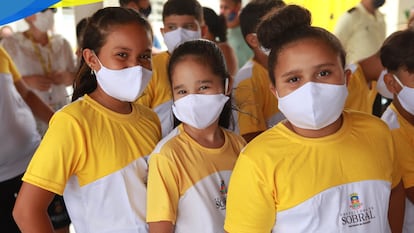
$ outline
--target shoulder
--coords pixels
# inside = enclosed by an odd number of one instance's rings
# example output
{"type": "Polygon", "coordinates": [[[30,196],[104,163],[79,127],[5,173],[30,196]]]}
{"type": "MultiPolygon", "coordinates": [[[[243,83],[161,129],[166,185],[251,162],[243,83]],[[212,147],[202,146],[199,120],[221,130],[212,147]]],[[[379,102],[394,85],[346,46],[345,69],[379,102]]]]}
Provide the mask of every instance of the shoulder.
{"type": "Polygon", "coordinates": [[[173,145],[176,144],[177,138],[181,133],[180,127],[179,126],[175,128],[157,144],[152,153],[153,154],[159,154],[167,152],[165,151],[169,151],[174,150],[172,149],[176,147],[173,145]]]}
{"type": "Polygon", "coordinates": [[[345,117],[351,119],[352,123],[352,127],[357,130],[366,134],[374,133],[385,133],[385,134],[390,132],[389,128],[385,122],[379,118],[373,115],[366,113],[358,111],[350,110],[345,110],[344,113],[345,117]]]}
{"type": "Polygon", "coordinates": [[[351,14],[357,10],[357,8],[355,7],[350,8],[347,12],[347,13],[351,14]]]}
{"type": "Polygon", "coordinates": [[[236,144],[243,147],[246,145],[246,142],[243,137],[227,129],[224,129],[223,127],[223,131],[226,135],[228,139],[229,137],[229,142],[233,144],[236,144]]]}
{"type": "Polygon", "coordinates": [[[140,117],[142,117],[142,119],[145,119],[157,125],[157,127],[161,127],[161,123],[159,118],[157,114],[151,109],[148,107],[138,103],[134,103],[134,105],[139,113],[140,117]]]}
{"type": "Polygon", "coordinates": [[[171,55],[167,52],[169,51],[163,51],[163,52],[156,54],[152,57],[152,59],[154,63],[167,62],[169,60],[170,56],[171,55]]]}
{"type": "Polygon", "coordinates": [[[22,40],[23,34],[19,32],[12,36],[4,38],[1,40],[1,44],[4,48],[6,50],[14,49],[18,48],[21,43],[22,43],[22,40]]]}

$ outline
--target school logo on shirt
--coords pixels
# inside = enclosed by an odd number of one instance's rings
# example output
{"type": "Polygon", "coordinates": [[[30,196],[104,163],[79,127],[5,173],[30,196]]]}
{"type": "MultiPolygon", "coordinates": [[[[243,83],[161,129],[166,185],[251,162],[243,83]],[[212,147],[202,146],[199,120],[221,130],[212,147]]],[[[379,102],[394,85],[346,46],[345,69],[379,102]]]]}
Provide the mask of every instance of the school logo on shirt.
{"type": "Polygon", "coordinates": [[[374,214],[374,207],[372,206],[368,206],[364,205],[358,193],[354,192],[349,195],[349,199],[347,201],[347,209],[349,210],[340,214],[340,220],[343,226],[353,227],[362,226],[360,225],[370,224],[372,220],[376,218],[374,214]]]}
{"type": "Polygon", "coordinates": [[[350,195],[350,199],[351,203],[350,208],[356,210],[360,208],[361,208],[362,204],[359,200],[359,197],[357,193],[353,193],[350,195]]]}
{"type": "Polygon", "coordinates": [[[216,208],[220,210],[225,210],[226,208],[227,189],[227,187],[224,180],[221,180],[220,189],[219,188],[220,196],[215,198],[216,208]]]}

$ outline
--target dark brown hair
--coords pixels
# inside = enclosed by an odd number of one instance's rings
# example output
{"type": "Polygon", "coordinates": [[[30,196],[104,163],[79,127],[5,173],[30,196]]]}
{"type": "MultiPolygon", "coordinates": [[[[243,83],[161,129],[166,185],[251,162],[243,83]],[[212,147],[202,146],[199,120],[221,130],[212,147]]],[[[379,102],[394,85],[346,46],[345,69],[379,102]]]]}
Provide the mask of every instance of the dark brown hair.
{"type": "MultiPolygon", "coordinates": [[[[225,60],[223,55],[219,47],[213,42],[208,40],[200,39],[185,42],[177,47],[173,52],[171,56],[169,61],[167,70],[170,83],[172,83],[171,80],[172,75],[177,64],[190,56],[195,61],[201,64],[209,67],[213,74],[214,74],[221,78],[223,83],[223,87],[225,87],[226,78],[229,83],[231,77],[227,70],[225,60]]],[[[226,103],[220,115],[219,121],[219,125],[224,128],[229,128],[232,122],[232,114],[231,97],[226,103]]],[[[174,125],[176,126],[180,123],[178,119],[174,119],[174,125]]]]}
{"type": "Polygon", "coordinates": [[[403,31],[399,31],[395,32],[388,37],[383,44],[380,50],[380,56],[382,65],[390,71],[395,71],[400,68],[405,68],[409,73],[414,73],[414,29],[407,29],[403,31]]]}
{"type": "Polygon", "coordinates": [[[269,76],[274,86],[275,83],[274,69],[278,61],[278,55],[286,45],[299,40],[310,38],[321,40],[327,44],[333,51],[337,53],[341,60],[343,68],[345,65],[346,54],[339,40],[333,34],[322,28],[311,26],[311,13],[306,9],[300,6],[294,5],[288,5],[280,9],[274,9],[265,16],[259,25],[257,33],[259,41],[264,48],[272,50],[271,51],[269,56],[268,65],[269,76]]]}

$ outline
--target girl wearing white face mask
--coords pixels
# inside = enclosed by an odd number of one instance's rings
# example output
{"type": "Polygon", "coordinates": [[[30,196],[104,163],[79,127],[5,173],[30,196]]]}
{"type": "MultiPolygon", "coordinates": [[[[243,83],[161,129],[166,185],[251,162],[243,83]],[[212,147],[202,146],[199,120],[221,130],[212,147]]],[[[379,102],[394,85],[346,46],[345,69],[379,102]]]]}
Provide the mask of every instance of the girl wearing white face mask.
{"type": "Polygon", "coordinates": [[[115,7],[100,9],[90,18],[84,34],[81,65],[74,87],[73,102],[56,113],[51,120],[49,128],[33,157],[23,178],[23,185],[18,196],[14,211],[14,217],[22,232],[52,232],[49,219],[45,213],[48,205],[55,194],[63,195],[73,225],[77,233],[124,232],[148,232],[148,227],[145,221],[146,184],[147,166],[145,157],[149,155],[159,140],[161,135],[159,122],[156,114],[144,106],[132,103],[142,92],[150,77],[151,63],[152,33],[150,24],[134,10],[115,7]]]}
{"type": "Polygon", "coordinates": [[[394,95],[393,101],[381,117],[388,125],[392,129],[399,163],[401,167],[400,169],[407,199],[406,201],[403,233],[414,232],[414,146],[414,59],[414,31],[410,30],[405,30],[396,32],[389,36],[384,43],[380,51],[382,64],[387,68],[388,72],[384,77],[384,81],[388,90],[394,95]]]}
{"type": "Polygon", "coordinates": [[[157,114],[161,122],[162,130],[162,135],[165,136],[173,129],[172,99],[170,85],[168,81],[167,71],[166,68],[171,54],[176,47],[183,42],[201,38],[204,29],[203,20],[203,12],[200,3],[196,0],[169,0],[164,3],[162,15],[164,27],[160,29],[164,37],[164,41],[167,46],[168,50],[155,55],[153,61],[154,72],[144,94],[138,101],[140,103],[154,110],[157,114]]]}
{"type": "Polygon", "coordinates": [[[241,137],[227,130],[231,119],[230,83],[223,56],[220,50],[214,42],[203,40],[196,40],[184,43],[174,50],[168,66],[168,72],[174,97],[173,111],[175,116],[180,124],[158,144],[149,160],[148,192],[147,197],[147,221],[149,225],[150,232],[165,233],[174,231],[179,232],[197,232],[216,233],[223,232],[223,228],[226,205],[227,190],[229,178],[238,155],[245,143],[241,137]]]}
{"type": "Polygon", "coordinates": [[[258,27],[258,37],[263,47],[272,49],[269,56],[269,74],[272,84],[271,90],[279,101],[279,108],[287,119],[258,136],[244,148],[238,159],[229,184],[225,230],[229,232],[288,232],[292,233],[319,232],[388,233],[392,228],[393,232],[401,231],[403,200],[395,197],[403,194],[400,176],[395,171],[396,163],[392,138],[387,126],[380,120],[365,113],[343,110],[345,100],[347,96],[346,82],[351,72],[345,69],[345,53],[340,43],[336,37],[324,29],[311,26],[311,16],[309,11],[296,5],[288,5],[267,15],[258,27]],[[390,216],[390,225],[386,216],[390,216]],[[365,217],[360,219],[362,213],[365,217]]]}

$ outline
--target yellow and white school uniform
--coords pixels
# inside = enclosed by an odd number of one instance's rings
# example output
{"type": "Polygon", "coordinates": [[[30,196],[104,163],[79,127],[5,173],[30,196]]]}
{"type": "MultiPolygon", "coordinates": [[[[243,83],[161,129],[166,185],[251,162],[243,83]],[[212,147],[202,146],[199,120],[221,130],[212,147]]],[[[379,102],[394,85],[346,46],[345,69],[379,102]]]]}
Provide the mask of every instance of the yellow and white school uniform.
{"type": "Polygon", "coordinates": [[[159,143],[150,158],[149,163],[147,206],[147,222],[169,221],[175,224],[175,233],[216,233],[223,232],[224,219],[226,207],[227,188],[230,176],[239,153],[245,143],[240,136],[223,129],[225,144],[219,148],[207,148],[200,145],[184,131],[183,125],[180,125],[159,143]]]}
{"type": "Polygon", "coordinates": [[[347,99],[345,103],[345,109],[350,109],[364,112],[372,115],[373,106],[374,102],[377,92],[375,88],[370,90],[364,73],[360,65],[356,64],[352,64],[348,66],[352,73],[348,83],[348,95],[347,99]]]}
{"type": "Polygon", "coordinates": [[[233,87],[233,99],[236,109],[233,113],[234,118],[237,123],[234,131],[242,135],[266,130],[275,125],[284,118],[283,114],[279,111],[277,98],[271,93],[270,88],[271,83],[269,78],[267,69],[253,60],[249,60],[238,72],[235,77],[233,87]]]}
{"type": "Polygon", "coordinates": [[[172,96],[171,85],[169,81],[167,70],[170,54],[166,51],[161,53],[154,56],[152,60],[152,77],[147,86],[143,94],[137,101],[137,102],[154,110],[157,114],[161,122],[162,134],[163,137],[169,134],[173,128],[174,123],[173,120],[172,106],[173,102],[172,96]]]}
{"type": "Polygon", "coordinates": [[[146,107],[139,105],[133,105],[131,114],[120,114],[112,111],[102,106],[87,95],[60,110],[52,117],[50,125],[23,178],[24,181],[63,196],[71,219],[77,233],[91,233],[114,232],[120,233],[149,232],[145,221],[146,203],[146,191],[145,182],[147,174],[147,167],[145,158],[155,147],[160,138],[160,126],[156,114],[146,107]]]}
{"type": "Polygon", "coordinates": [[[30,108],[25,102],[15,87],[15,83],[20,81],[21,77],[16,67],[9,56],[1,46],[0,48],[0,91],[1,95],[0,102],[0,117],[1,121],[0,128],[0,182],[8,180],[24,173],[30,160],[40,141],[40,136],[37,131],[35,119],[30,108]]]}
{"type": "Polygon", "coordinates": [[[399,184],[400,176],[393,174],[394,152],[392,137],[388,128],[381,120],[363,113],[350,111],[344,111],[343,116],[343,125],[336,133],[322,138],[306,138],[294,133],[281,123],[261,134],[248,144],[245,149],[241,152],[230,180],[225,225],[225,230],[231,233],[235,232],[240,233],[252,232],[259,233],[278,232],[300,233],[306,232],[379,233],[390,232],[387,216],[389,199],[391,188],[399,184]]]}
{"type": "MultiPolygon", "coordinates": [[[[398,111],[393,104],[391,104],[384,113],[381,118],[386,122],[392,131],[392,134],[394,138],[394,142],[396,146],[396,156],[400,166],[404,188],[406,189],[414,186],[414,126],[409,123],[405,118],[400,115],[398,111]]],[[[414,204],[406,198],[405,215],[403,233],[409,233],[414,232],[414,204]]]]}

